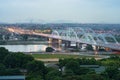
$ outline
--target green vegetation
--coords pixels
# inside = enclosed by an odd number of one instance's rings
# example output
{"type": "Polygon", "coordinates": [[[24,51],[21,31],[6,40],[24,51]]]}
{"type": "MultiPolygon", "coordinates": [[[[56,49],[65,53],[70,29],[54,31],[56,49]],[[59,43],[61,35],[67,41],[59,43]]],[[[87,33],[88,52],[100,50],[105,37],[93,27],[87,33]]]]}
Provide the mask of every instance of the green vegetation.
{"type": "Polygon", "coordinates": [[[30,80],[28,79],[33,80],[31,78],[35,78],[35,80],[37,76],[38,77],[44,79],[45,79],[45,75],[47,72],[47,71],[46,67],[45,67],[43,62],[39,61],[32,61],[28,63],[26,67],[29,77],[26,79],[30,80]],[[31,76],[32,76],[33,77],[31,77],[31,76]]]}
{"type": "Polygon", "coordinates": [[[93,49],[92,45],[87,45],[86,48],[86,50],[93,51],[93,49]]]}
{"type": "Polygon", "coordinates": [[[24,53],[17,52],[19,53],[12,53],[7,55],[4,59],[4,65],[5,63],[6,67],[11,68],[25,68],[25,65],[29,62],[34,60],[34,58],[32,56],[23,54],[24,53]]]}
{"type": "Polygon", "coordinates": [[[8,50],[3,47],[1,47],[0,50],[0,63],[3,63],[4,58],[9,54],[8,50]]]}
{"type": "MultiPolygon", "coordinates": [[[[35,54],[31,56],[31,55],[24,54],[19,52],[16,53],[10,52],[6,49],[4,48],[0,48],[0,58],[2,58],[1,62],[0,63],[0,75],[24,75],[26,76],[26,80],[120,80],[120,71],[118,70],[120,67],[120,56],[116,56],[114,55],[109,58],[100,60],[96,60],[93,58],[89,58],[89,59],[84,57],[80,58],[81,57],[63,57],[64,55],[62,57],[58,57],[56,58],[61,58],[56,66],[58,66],[58,68],[50,67],[44,65],[44,62],[40,61],[34,60],[33,56],[39,56],[35,54]],[[97,72],[92,68],[87,67],[83,67],[80,65],[88,65],[86,66],[93,65],[104,66],[105,68],[105,70],[99,73],[95,73],[97,72]],[[27,70],[25,71],[20,71],[22,70],[27,70]]],[[[45,54],[46,55],[48,56],[52,55],[56,55],[54,54],[45,54]]],[[[62,54],[58,54],[55,56],[59,56],[62,54]]],[[[79,56],[77,55],[70,55],[72,56],[79,56]]],[[[39,55],[43,55],[44,54],[39,54],[39,55]]],[[[69,55],[65,55],[67,56],[69,56],[69,55]]]]}
{"type": "Polygon", "coordinates": [[[55,50],[51,47],[47,47],[46,50],[46,52],[53,52],[55,50]]]}
{"type": "Polygon", "coordinates": [[[107,66],[113,66],[120,67],[120,56],[114,55],[113,54],[110,58],[106,59],[102,59],[101,61],[102,65],[107,66]]]}
{"type": "Polygon", "coordinates": [[[22,35],[24,41],[27,41],[28,39],[28,35],[22,35]]]}
{"type": "Polygon", "coordinates": [[[53,58],[51,59],[55,58],[59,58],[57,59],[62,58],[91,58],[91,56],[78,55],[74,55],[62,54],[32,54],[32,56],[36,59],[44,59],[53,58]]]}

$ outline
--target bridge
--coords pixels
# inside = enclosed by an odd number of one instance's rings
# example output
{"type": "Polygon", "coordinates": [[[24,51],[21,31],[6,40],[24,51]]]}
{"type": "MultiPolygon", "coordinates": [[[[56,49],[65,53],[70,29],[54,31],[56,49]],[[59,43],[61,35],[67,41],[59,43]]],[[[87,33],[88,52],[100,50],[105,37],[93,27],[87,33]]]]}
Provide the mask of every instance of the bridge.
{"type": "Polygon", "coordinates": [[[8,31],[20,34],[23,34],[36,35],[50,38],[50,40],[53,39],[61,40],[58,42],[64,41],[62,40],[67,41],[79,43],[87,44],[96,46],[108,48],[116,50],[120,50],[120,44],[113,35],[109,33],[110,34],[106,33],[97,33],[93,30],[90,28],[83,28],[79,27],[75,27],[73,28],[68,28],[57,30],[52,30],[52,33],[50,34],[46,34],[34,32],[33,30],[26,30],[19,28],[7,28],[7,30],[10,30],[8,31]]]}

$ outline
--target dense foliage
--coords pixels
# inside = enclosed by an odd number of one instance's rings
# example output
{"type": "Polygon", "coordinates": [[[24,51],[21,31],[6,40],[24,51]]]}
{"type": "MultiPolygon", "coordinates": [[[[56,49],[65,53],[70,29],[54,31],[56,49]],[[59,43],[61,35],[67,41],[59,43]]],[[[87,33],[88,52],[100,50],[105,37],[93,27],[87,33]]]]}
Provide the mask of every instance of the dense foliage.
{"type": "Polygon", "coordinates": [[[46,52],[53,52],[55,50],[51,47],[47,47],[46,50],[46,52]]]}
{"type": "Polygon", "coordinates": [[[35,59],[32,57],[33,56],[22,54],[24,53],[17,52],[19,53],[12,53],[7,55],[4,59],[4,65],[5,63],[6,67],[11,68],[25,68],[26,64],[31,61],[35,59]]]}
{"type": "Polygon", "coordinates": [[[30,55],[25,54],[18,52],[19,53],[14,53],[10,52],[4,48],[0,48],[0,56],[2,59],[0,63],[0,75],[24,75],[22,74],[26,75],[26,80],[120,80],[120,70],[119,72],[120,64],[120,57],[118,56],[112,56],[109,58],[104,59],[100,60],[97,60],[93,58],[89,59],[85,58],[81,58],[72,59],[74,58],[66,59],[59,59],[58,65],[57,63],[58,68],[50,67],[45,66],[43,62],[42,61],[38,61],[34,60],[34,58],[30,55]],[[105,68],[105,70],[104,71],[100,73],[95,73],[97,72],[93,69],[88,67],[82,67],[79,65],[93,65],[104,66],[105,68]]]}
{"type": "Polygon", "coordinates": [[[0,63],[3,63],[4,58],[9,54],[8,50],[3,47],[0,47],[0,63]]]}

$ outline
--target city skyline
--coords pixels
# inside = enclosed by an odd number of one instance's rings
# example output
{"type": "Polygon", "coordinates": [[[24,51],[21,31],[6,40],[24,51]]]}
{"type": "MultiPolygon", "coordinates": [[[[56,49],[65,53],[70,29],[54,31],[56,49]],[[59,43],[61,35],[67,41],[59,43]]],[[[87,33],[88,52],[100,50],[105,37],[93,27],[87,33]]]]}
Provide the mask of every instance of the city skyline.
{"type": "Polygon", "coordinates": [[[51,23],[55,22],[60,23],[68,22],[79,23],[120,23],[120,4],[119,6],[120,1],[118,0],[1,0],[0,3],[0,13],[1,19],[0,17],[0,22],[17,23],[26,22],[30,22],[47,23],[51,23]]]}

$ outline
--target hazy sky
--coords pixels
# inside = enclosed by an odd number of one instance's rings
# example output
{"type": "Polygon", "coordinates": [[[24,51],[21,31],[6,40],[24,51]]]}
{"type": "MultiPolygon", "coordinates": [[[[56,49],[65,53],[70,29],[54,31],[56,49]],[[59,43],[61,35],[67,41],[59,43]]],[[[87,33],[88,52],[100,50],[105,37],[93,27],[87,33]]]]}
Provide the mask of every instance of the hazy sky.
{"type": "Polygon", "coordinates": [[[38,22],[69,22],[86,23],[120,23],[120,0],[0,0],[0,22],[31,22],[29,21],[38,22]]]}

